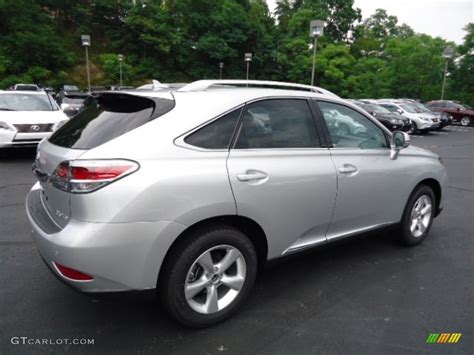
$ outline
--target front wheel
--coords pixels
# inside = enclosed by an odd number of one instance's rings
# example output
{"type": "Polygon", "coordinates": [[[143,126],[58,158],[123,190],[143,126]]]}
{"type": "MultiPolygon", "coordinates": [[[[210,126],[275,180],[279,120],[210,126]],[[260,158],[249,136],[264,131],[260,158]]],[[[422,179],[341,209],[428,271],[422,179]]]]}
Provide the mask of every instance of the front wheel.
{"type": "Polygon", "coordinates": [[[188,327],[199,328],[209,326],[229,318],[238,308],[248,296],[253,286],[257,272],[257,256],[253,245],[245,235],[232,227],[222,226],[195,232],[174,248],[165,263],[158,287],[161,291],[161,297],[166,309],[175,320],[188,327]]]}
{"type": "Polygon", "coordinates": [[[460,122],[462,126],[470,126],[471,122],[471,118],[466,116],[466,117],[461,118],[460,122]]]}
{"type": "Polygon", "coordinates": [[[417,127],[416,123],[413,121],[411,121],[410,127],[408,131],[406,132],[411,135],[413,134],[416,134],[418,130],[417,127]]]}
{"type": "Polygon", "coordinates": [[[408,201],[404,211],[399,231],[399,236],[402,243],[409,246],[416,245],[422,242],[429,232],[434,218],[436,202],[435,196],[433,190],[429,187],[425,185],[421,185],[413,192],[408,201]]]}

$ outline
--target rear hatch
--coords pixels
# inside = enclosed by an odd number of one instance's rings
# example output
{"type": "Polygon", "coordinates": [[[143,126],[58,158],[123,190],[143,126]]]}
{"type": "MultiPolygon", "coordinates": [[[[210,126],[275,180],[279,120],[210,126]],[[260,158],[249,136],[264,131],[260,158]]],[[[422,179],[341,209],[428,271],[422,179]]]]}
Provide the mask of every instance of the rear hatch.
{"type": "Polygon", "coordinates": [[[104,93],[88,100],[85,109],[55,132],[47,141],[43,141],[39,146],[37,156],[33,168],[43,189],[41,198],[47,212],[55,223],[62,228],[67,224],[71,217],[71,193],[58,188],[54,186],[51,178],[61,163],[78,159],[83,154],[89,150],[106,143],[170,111],[174,106],[174,99],[169,92],[166,97],[149,98],[141,96],[118,93],[104,93]]]}

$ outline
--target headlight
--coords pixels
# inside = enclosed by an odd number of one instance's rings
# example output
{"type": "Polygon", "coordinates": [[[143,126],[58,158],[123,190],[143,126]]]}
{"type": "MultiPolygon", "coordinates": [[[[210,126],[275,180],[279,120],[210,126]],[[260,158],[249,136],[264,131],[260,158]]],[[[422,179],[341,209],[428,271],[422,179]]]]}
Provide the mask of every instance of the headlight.
{"type": "Polygon", "coordinates": [[[397,119],[390,119],[390,123],[394,124],[398,124],[399,122],[399,120],[397,119]]]}
{"type": "Polygon", "coordinates": [[[0,129],[7,130],[13,130],[11,126],[10,126],[5,122],[0,121],[0,129]]]}
{"type": "Polygon", "coordinates": [[[428,118],[420,117],[420,119],[427,122],[431,122],[432,120],[428,118]]]}

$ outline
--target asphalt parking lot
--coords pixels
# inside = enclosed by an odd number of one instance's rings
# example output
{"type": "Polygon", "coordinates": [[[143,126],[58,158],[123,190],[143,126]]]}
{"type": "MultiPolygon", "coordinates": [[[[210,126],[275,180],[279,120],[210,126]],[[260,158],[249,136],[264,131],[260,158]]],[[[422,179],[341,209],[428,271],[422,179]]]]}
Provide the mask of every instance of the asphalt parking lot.
{"type": "Polygon", "coordinates": [[[269,266],[258,279],[254,292],[240,313],[225,323],[203,330],[183,329],[168,319],[151,294],[82,295],[57,281],[43,264],[30,237],[30,230],[24,210],[25,195],[35,180],[30,169],[34,154],[32,149],[9,152],[0,159],[0,354],[53,353],[115,353],[138,354],[149,353],[222,354],[276,353],[280,354],[341,353],[361,354],[440,353],[472,354],[474,347],[474,284],[473,280],[474,250],[473,235],[474,203],[474,127],[449,126],[442,131],[412,138],[412,144],[429,149],[441,155],[450,177],[444,211],[435,221],[429,236],[422,245],[412,248],[402,247],[395,242],[389,233],[376,233],[312,251],[269,266]],[[26,337],[54,343],[61,339],[93,339],[94,345],[34,344],[15,344],[17,337],[26,337]],[[455,333],[463,333],[457,344],[426,344],[429,333],[455,333]]]}

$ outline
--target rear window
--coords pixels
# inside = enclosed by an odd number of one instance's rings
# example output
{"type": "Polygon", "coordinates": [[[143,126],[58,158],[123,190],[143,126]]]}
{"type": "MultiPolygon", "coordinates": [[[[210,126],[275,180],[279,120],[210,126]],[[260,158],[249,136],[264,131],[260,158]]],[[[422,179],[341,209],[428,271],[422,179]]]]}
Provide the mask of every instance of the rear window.
{"type": "Polygon", "coordinates": [[[173,109],[174,105],[174,100],[159,98],[148,98],[124,94],[102,94],[86,101],[85,109],[55,132],[49,139],[50,143],[63,147],[75,149],[92,149],[147,123],[154,119],[163,115],[173,109]]]}

